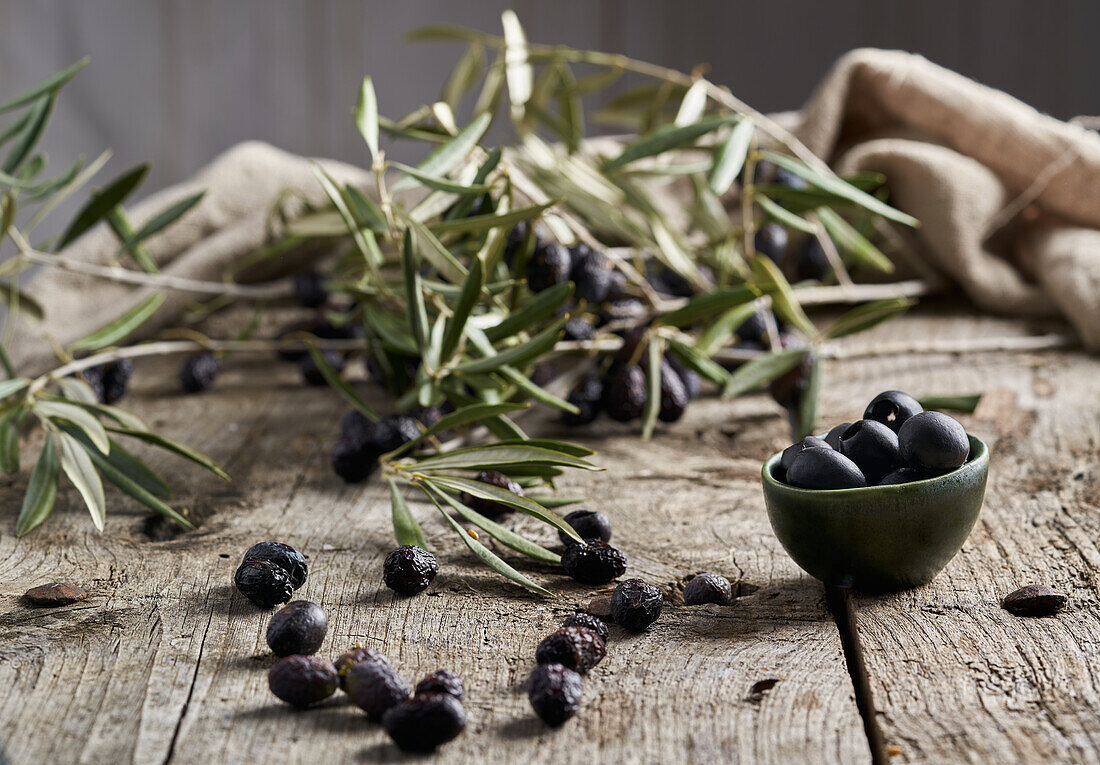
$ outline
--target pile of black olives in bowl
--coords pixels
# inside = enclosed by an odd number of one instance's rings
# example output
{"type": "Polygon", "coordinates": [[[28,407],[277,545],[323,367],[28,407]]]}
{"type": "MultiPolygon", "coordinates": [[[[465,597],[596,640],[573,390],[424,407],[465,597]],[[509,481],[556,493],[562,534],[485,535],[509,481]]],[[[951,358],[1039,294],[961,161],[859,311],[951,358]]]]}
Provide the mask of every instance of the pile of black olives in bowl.
{"type": "Polygon", "coordinates": [[[917,400],[903,391],[882,392],[869,403],[860,421],[836,426],[823,438],[810,436],[786,448],[774,472],[777,479],[797,488],[820,490],[829,490],[909,483],[945,474],[962,466],[969,458],[970,442],[964,427],[953,418],[940,412],[924,410],[917,400]]]}

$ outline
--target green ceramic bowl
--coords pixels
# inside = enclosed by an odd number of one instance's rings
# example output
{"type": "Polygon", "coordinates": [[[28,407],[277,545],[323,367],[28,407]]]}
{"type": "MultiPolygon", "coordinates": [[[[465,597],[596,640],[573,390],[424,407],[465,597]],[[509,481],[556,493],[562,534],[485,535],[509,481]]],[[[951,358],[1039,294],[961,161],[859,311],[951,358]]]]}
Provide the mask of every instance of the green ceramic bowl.
{"type": "Polygon", "coordinates": [[[762,467],[762,482],[769,520],[776,536],[795,562],[806,572],[827,583],[869,591],[896,591],[927,583],[957,554],[975,523],[983,501],[988,472],[989,454],[985,443],[969,435],[971,447],[969,461],[955,471],[941,476],[906,484],[825,491],[798,489],[779,481],[772,472],[779,464],[781,453],[774,455],[762,467]]]}

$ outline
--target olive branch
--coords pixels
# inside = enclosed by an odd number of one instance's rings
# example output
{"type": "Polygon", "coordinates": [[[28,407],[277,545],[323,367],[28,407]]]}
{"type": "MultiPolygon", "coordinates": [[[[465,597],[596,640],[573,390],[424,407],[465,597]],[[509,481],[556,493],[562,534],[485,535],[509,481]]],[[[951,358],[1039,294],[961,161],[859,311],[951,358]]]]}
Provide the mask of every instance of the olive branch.
{"type": "Polygon", "coordinates": [[[149,429],[128,411],[100,402],[80,374],[123,359],[206,350],[228,353],[304,350],[329,385],[369,421],[382,416],[329,360],[331,352],[366,355],[397,411],[448,404],[455,410],[377,461],[390,492],[395,537],[400,544],[427,545],[406,495],[419,496],[439,511],[479,561],[506,578],[541,595],[549,592],[479,541],[483,533],[511,552],[554,566],[560,556],[473,509],[463,496],[505,504],[576,540],[576,533],[552,510],[576,501],[551,494],[555,479],[572,469],[597,470],[586,447],[528,436],[517,416],[533,404],[576,413],[558,381],[538,375],[548,362],[561,361],[576,376],[588,368],[605,371],[619,355],[646,372],[646,400],[639,431],[647,439],[658,430],[661,370],[667,357],[712,383],[727,399],[766,385],[789,412],[795,437],[814,431],[822,359],[834,354],[830,342],[898,315],[933,287],[923,280],[884,285],[855,283],[862,273],[892,271],[886,222],[911,226],[917,221],[884,203],[884,177],[865,173],[840,178],[781,127],[705,78],[610,54],[530,43],[513,12],[503,14],[504,35],[430,26],[413,34],[416,39],[460,40],[467,46],[437,100],[395,120],[382,116],[371,78],[363,81],[353,115],[370,155],[373,189],[339,184],[318,165],[314,171],[329,203],[293,216],[277,204],[268,243],[244,260],[249,266],[320,243],[328,248],[324,289],[345,309],[323,312],[324,322],[359,330],[347,340],[299,332],[273,339],[207,337],[192,329],[167,331],[156,341],[127,345],[125,340],[158,311],[169,289],[216,296],[209,311],[239,300],[266,301],[289,294],[284,284],[265,286],[183,280],[159,273],[143,242],[175,223],[201,200],[200,193],[174,204],[135,230],[122,207],[149,169],[139,165],[94,192],[57,238],[31,245],[31,232],[62,200],[78,191],[106,162],[109,154],[43,181],[46,157],[32,152],[60,90],[86,62],[54,75],[0,108],[19,115],[0,135],[11,147],[0,168],[0,241],[11,239],[17,252],[0,266],[0,297],[7,301],[9,342],[15,315],[40,316],[41,308],[16,285],[18,274],[39,264],[121,282],[156,286],[157,293],[60,353],[62,365],[35,379],[20,377],[0,345],[0,362],[10,378],[0,383],[0,469],[18,472],[21,436],[35,422],[45,434],[16,526],[21,536],[43,522],[53,507],[61,474],[79,490],[98,529],[104,526],[103,478],[156,512],[189,526],[188,518],[169,507],[167,484],[119,444],[121,437],[164,448],[225,477],[210,459],[149,429]],[[541,236],[566,245],[584,244],[604,253],[623,280],[623,296],[637,311],[596,322],[606,307],[578,298],[569,280],[534,293],[525,277],[541,236]],[[790,271],[756,249],[765,224],[817,240],[829,264],[825,279],[790,281],[790,271]],[[103,221],[119,240],[114,262],[104,266],[77,261],[56,252],[103,221]],[[389,160],[380,136],[423,143],[427,155],[414,166],[389,160]],[[807,317],[804,306],[853,302],[856,306],[822,329],[807,317]],[[521,496],[473,479],[482,470],[502,470],[525,487],[521,496]],[[766,347],[750,347],[738,333],[753,315],[763,315],[766,347]],[[616,140],[585,140],[588,119],[629,131],[616,140]],[[503,146],[485,146],[485,134],[496,120],[509,123],[515,139],[503,146]],[[566,323],[580,316],[594,326],[588,338],[564,339],[566,323]],[[670,183],[686,190],[687,202],[672,210],[658,192],[670,183]],[[663,272],[677,276],[689,289],[676,296],[655,284],[663,272]],[[39,205],[26,224],[16,226],[16,208],[39,205]],[[600,97],[603,107],[586,117],[584,100],[600,97]]]}

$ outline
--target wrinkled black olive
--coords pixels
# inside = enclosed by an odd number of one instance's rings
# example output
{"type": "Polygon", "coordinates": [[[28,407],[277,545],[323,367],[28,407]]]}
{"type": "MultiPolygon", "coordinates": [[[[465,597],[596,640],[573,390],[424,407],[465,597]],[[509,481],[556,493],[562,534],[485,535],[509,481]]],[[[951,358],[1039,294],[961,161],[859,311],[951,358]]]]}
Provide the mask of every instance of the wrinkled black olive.
{"type": "Polygon", "coordinates": [[[560,664],[583,675],[597,665],[606,655],[606,648],[603,638],[593,630],[578,626],[570,626],[560,628],[543,639],[539,644],[536,651],[536,663],[541,664],[560,664]]]}
{"type": "Polygon", "coordinates": [[[609,638],[609,629],[606,623],[596,616],[582,612],[577,612],[567,617],[562,623],[561,627],[582,627],[590,630],[597,634],[605,641],[609,638]]]}
{"type": "Polygon", "coordinates": [[[404,751],[423,753],[432,752],[439,746],[452,740],[462,733],[467,722],[464,707],[458,699],[446,693],[422,693],[388,708],[382,718],[383,727],[398,747],[404,751]]]}
{"type": "Polygon", "coordinates": [[[664,602],[664,597],[660,589],[636,578],[623,581],[613,591],[611,599],[611,614],[615,623],[632,632],[642,632],[659,618],[664,602]]]}
{"type": "Polygon", "coordinates": [[[297,655],[290,655],[277,662],[269,669],[268,676],[269,687],[273,694],[283,701],[299,708],[305,708],[324,700],[334,694],[338,686],[338,678],[334,666],[329,662],[313,656],[297,655]]]}
{"type": "Polygon", "coordinates": [[[580,674],[560,664],[539,664],[530,675],[528,683],[528,697],[534,711],[547,725],[558,727],[575,715],[580,706],[583,690],[583,684],[580,674]]]}
{"type": "Polygon", "coordinates": [[[586,425],[596,420],[600,411],[603,392],[603,385],[598,375],[590,373],[584,376],[569,393],[566,400],[578,408],[579,412],[575,414],[571,412],[562,411],[562,422],[570,427],[586,425]]]}
{"type": "Polygon", "coordinates": [[[352,702],[366,713],[368,718],[375,722],[381,720],[386,711],[409,697],[410,691],[406,682],[389,664],[378,661],[360,661],[350,666],[344,676],[344,688],[352,702]]]}
{"type": "Polygon", "coordinates": [[[384,562],[383,575],[385,585],[401,595],[413,595],[426,590],[440,570],[435,555],[415,545],[403,545],[389,554],[384,562]]]}
{"type": "Polygon", "coordinates": [[[414,694],[430,693],[446,693],[461,701],[465,698],[465,687],[460,677],[451,670],[437,670],[421,679],[415,687],[414,694]]]}
{"type": "Polygon", "coordinates": [[[603,394],[602,403],[604,409],[612,419],[621,422],[628,422],[641,416],[647,399],[646,376],[640,367],[616,365],[609,370],[603,381],[603,394]]]}
{"type": "Polygon", "coordinates": [[[214,382],[221,370],[221,362],[212,352],[201,352],[187,358],[180,367],[179,377],[182,389],[187,393],[197,393],[208,389],[214,382]]]}
{"type": "Polygon", "coordinates": [[[697,605],[710,603],[723,604],[728,603],[732,596],[732,588],[730,582],[725,577],[710,573],[704,573],[695,576],[685,585],[683,596],[685,605],[697,605]]]}
{"type": "Polygon", "coordinates": [[[533,253],[527,265],[526,274],[529,289],[533,292],[540,292],[562,282],[568,281],[572,265],[570,251],[561,244],[551,242],[540,246],[533,253]]]}
{"type": "Polygon", "coordinates": [[[284,568],[288,573],[290,583],[294,589],[299,589],[304,584],[308,574],[308,562],[305,556],[295,548],[287,544],[276,542],[260,542],[249,548],[243,556],[243,560],[254,559],[261,559],[268,560],[284,568]]]}
{"type": "Polygon", "coordinates": [[[584,545],[574,543],[568,544],[561,557],[562,565],[567,575],[579,582],[596,585],[608,583],[622,575],[626,569],[626,559],[621,551],[599,539],[587,539],[584,545]]]}

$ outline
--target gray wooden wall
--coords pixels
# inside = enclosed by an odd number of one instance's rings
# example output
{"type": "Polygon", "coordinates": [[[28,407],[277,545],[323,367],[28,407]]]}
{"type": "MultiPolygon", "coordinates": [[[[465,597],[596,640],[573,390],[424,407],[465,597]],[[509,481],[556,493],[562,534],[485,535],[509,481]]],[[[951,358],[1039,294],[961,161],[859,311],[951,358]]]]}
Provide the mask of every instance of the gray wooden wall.
{"type": "Polygon", "coordinates": [[[394,117],[432,99],[461,49],[453,44],[404,42],[404,32],[428,22],[461,23],[496,32],[501,8],[514,6],[532,39],[619,51],[682,69],[707,61],[714,77],[761,110],[797,107],[836,56],[852,47],[870,45],[908,49],[1009,92],[1058,117],[1100,112],[1099,1],[1037,2],[1033,0],[859,0],[742,2],[713,0],[468,0],[364,2],[333,0],[0,0],[0,95],[8,94],[88,53],[93,61],[65,93],[45,143],[57,163],[81,151],[91,155],[108,146],[116,149],[115,170],[148,158],[155,168],[146,191],[184,177],[221,150],[245,138],[262,138],[292,151],[362,161],[366,153],[348,115],[363,74],[374,75],[383,112],[394,117]]]}

